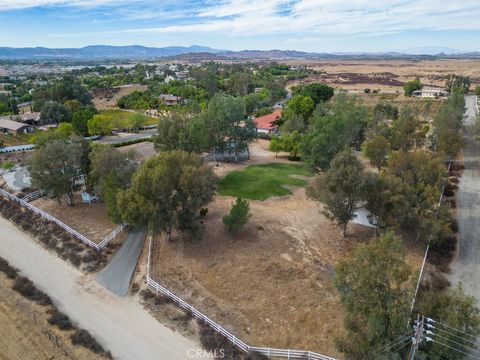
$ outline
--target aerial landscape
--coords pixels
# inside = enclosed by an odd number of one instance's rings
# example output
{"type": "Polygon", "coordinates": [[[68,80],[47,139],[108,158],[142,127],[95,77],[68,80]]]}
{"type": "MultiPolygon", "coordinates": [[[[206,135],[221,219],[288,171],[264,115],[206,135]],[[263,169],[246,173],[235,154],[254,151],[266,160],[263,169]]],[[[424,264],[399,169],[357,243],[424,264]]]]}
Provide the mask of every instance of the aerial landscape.
{"type": "Polygon", "coordinates": [[[480,359],[480,7],[476,1],[414,0],[375,1],[195,0],[8,0],[0,2],[0,299],[0,360],[75,359],[180,360],[184,359],[433,360],[480,359]]]}

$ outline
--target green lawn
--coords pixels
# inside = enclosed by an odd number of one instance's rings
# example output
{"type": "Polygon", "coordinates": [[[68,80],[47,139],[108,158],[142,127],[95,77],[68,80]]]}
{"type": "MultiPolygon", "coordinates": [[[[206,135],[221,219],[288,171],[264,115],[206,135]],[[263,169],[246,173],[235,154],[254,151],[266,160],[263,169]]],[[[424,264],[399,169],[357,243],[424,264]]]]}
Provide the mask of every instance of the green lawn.
{"type": "Polygon", "coordinates": [[[296,175],[311,176],[311,173],[300,165],[288,164],[267,164],[265,165],[256,165],[247,167],[245,170],[232,172],[220,180],[219,187],[219,194],[222,195],[237,197],[254,200],[264,200],[273,196],[282,196],[292,194],[289,190],[281,186],[283,185],[298,186],[303,186],[307,184],[305,180],[293,178],[289,175],[296,175]]]}

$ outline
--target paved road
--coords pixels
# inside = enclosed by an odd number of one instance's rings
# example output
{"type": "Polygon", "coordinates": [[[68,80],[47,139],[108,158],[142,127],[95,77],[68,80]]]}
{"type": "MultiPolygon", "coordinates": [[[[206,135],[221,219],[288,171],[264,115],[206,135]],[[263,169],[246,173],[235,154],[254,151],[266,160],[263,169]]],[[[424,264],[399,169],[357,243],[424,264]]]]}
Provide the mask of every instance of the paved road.
{"type": "MultiPolygon", "coordinates": [[[[452,271],[450,278],[453,285],[462,282],[464,289],[468,294],[475,296],[480,304],[480,283],[479,279],[480,269],[480,142],[474,140],[469,132],[467,127],[465,134],[464,162],[465,168],[459,184],[457,207],[458,211],[459,239],[459,250],[458,257],[452,265],[452,271]]],[[[468,125],[472,124],[476,116],[476,96],[466,96],[466,115],[464,123],[468,125]]]]}
{"type": "Polygon", "coordinates": [[[115,359],[136,360],[177,360],[188,359],[187,349],[200,349],[198,345],[161,324],[143,309],[141,305],[132,299],[127,297],[120,298],[108,292],[95,282],[90,276],[86,276],[43,248],[28,236],[4,219],[0,217],[0,255],[33,281],[37,286],[50,295],[55,303],[76,322],[82,327],[90,331],[105,348],[111,351],[115,359]]]}
{"type": "Polygon", "coordinates": [[[96,280],[97,282],[113,293],[119,296],[127,296],[130,282],[143,247],[146,235],[144,230],[131,229],[126,239],[116,254],[107,266],[97,275],[96,280]]]}
{"type": "Polygon", "coordinates": [[[96,142],[107,144],[113,144],[118,143],[140,139],[148,139],[152,137],[158,131],[155,129],[152,129],[148,130],[143,130],[138,133],[132,133],[128,135],[118,136],[106,136],[96,142]]]}

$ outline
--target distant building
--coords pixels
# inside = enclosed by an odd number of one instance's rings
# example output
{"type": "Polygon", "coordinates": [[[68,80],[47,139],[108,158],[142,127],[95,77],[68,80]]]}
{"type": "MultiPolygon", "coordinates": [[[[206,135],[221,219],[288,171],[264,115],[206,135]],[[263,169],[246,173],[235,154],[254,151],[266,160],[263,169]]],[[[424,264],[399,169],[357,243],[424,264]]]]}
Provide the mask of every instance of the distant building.
{"type": "Polygon", "coordinates": [[[271,134],[275,132],[278,127],[278,125],[274,124],[275,121],[281,118],[282,111],[281,107],[280,109],[276,109],[270,114],[255,118],[254,120],[255,126],[256,124],[257,133],[266,134],[271,134]]]}
{"type": "Polygon", "coordinates": [[[1,120],[0,118],[0,132],[9,134],[11,135],[26,134],[35,132],[36,129],[35,126],[7,119],[2,118],[1,120]]]}
{"type": "Polygon", "coordinates": [[[38,125],[40,122],[40,113],[38,112],[30,112],[28,113],[23,113],[16,115],[11,115],[0,117],[0,120],[7,120],[19,122],[28,125],[38,125]]]}
{"type": "Polygon", "coordinates": [[[164,82],[168,84],[170,82],[176,79],[172,76],[171,75],[167,75],[164,80],[164,82]]]}
{"type": "Polygon", "coordinates": [[[33,111],[33,109],[32,102],[24,102],[17,105],[17,108],[20,113],[32,113],[33,111]]]}
{"type": "Polygon", "coordinates": [[[175,74],[176,78],[182,80],[187,79],[188,77],[188,72],[186,71],[177,71],[175,74]]]}
{"type": "Polygon", "coordinates": [[[182,99],[180,96],[176,96],[171,94],[161,94],[159,98],[163,101],[165,105],[169,106],[173,106],[178,105],[182,103],[182,99]]]}
{"type": "Polygon", "coordinates": [[[423,87],[422,89],[414,91],[412,95],[423,98],[437,98],[448,97],[448,92],[443,89],[439,88],[427,87],[423,87]]]}

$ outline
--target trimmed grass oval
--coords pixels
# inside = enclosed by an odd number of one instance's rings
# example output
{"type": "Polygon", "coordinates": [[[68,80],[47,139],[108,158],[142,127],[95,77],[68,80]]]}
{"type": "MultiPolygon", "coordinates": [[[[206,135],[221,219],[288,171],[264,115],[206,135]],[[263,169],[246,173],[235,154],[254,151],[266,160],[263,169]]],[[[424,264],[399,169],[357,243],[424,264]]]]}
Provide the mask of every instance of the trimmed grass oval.
{"type": "Polygon", "coordinates": [[[292,193],[282,185],[295,186],[304,186],[308,183],[305,180],[292,177],[292,175],[311,176],[312,174],[301,165],[291,164],[267,164],[263,165],[252,165],[241,171],[235,171],[230,173],[220,180],[219,185],[219,195],[238,197],[254,200],[264,200],[274,196],[284,196],[292,193]]]}

